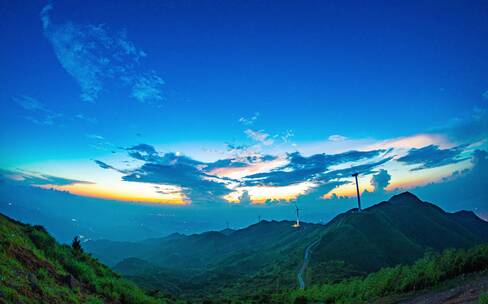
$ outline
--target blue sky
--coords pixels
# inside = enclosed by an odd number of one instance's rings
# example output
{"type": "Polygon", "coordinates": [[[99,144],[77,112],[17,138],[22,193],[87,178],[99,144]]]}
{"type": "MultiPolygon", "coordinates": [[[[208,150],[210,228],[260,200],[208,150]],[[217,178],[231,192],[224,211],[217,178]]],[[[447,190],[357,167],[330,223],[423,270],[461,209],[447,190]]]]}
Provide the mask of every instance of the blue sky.
{"type": "Polygon", "coordinates": [[[352,196],[350,171],[360,171],[363,189],[384,194],[405,189],[416,189],[433,183],[442,184],[475,169],[478,159],[483,163],[487,146],[488,62],[485,57],[488,46],[488,6],[485,1],[371,1],[366,4],[356,1],[319,1],[291,2],[276,1],[143,1],[138,3],[114,1],[31,1],[27,3],[1,3],[1,99],[0,165],[5,179],[30,186],[68,191],[75,195],[129,201],[166,203],[185,202],[187,209],[200,203],[218,208],[219,202],[238,203],[249,197],[252,203],[307,198],[322,205],[328,200],[352,196]]]}

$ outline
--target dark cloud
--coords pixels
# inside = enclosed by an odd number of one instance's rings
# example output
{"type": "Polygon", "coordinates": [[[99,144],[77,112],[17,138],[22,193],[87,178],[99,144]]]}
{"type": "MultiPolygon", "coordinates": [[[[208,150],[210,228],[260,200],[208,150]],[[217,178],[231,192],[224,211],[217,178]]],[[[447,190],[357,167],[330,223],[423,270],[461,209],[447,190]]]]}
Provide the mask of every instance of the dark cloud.
{"type": "Polygon", "coordinates": [[[96,164],[100,167],[104,169],[113,169],[113,167],[103,162],[98,160],[94,160],[96,164]]]}
{"type": "Polygon", "coordinates": [[[438,128],[433,130],[434,133],[439,133],[444,134],[453,141],[463,143],[467,143],[474,142],[488,138],[488,108],[484,107],[479,108],[475,108],[467,115],[465,115],[452,121],[444,127],[438,128]]]}
{"type": "Polygon", "coordinates": [[[377,174],[373,175],[371,179],[371,184],[374,188],[374,191],[384,191],[385,188],[390,184],[391,176],[387,171],[388,170],[380,169],[377,174]]]}
{"type": "Polygon", "coordinates": [[[264,162],[271,161],[277,159],[277,157],[271,155],[254,154],[245,156],[221,159],[211,163],[207,163],[204,171],[208,172],[218,168],[234,168],[245,167],[251,164],[259,162],[264,162]]]}
{"type": "Polygon", "coordinates": [[[152,145],[140,144],[126,149],[131,157],[144,163],[139,167],[135,169],[120,170],[99,160],[95,160],[96,164],[104,169],[112,169],[124,174],[122,179],[126,181],[150,183],[162,185],[172,185],[180,187],[185,195],[193,202],[216,202],[223,201],[223,196],[233,191],[227,187],[229,183],[242,186],[265,185],[282,186],[295,184],[307,181],[313,181],[317,186],[312,189],[310,195],[316,191],[318,196],[323,195],[335,187],[346,182],[336,180],[342,178],[349,178],[352,173],[359,172],[364,175],[373,173],[373,169],[390,160],[391,157],[383,158],[378,161],[363,164],[337,170],[328,169],[335,165],[375,158],[385,153],[385,150],[364,151],[351,151],[334,155],[318,154],[307,157],[303,156],[298,153],[292,153],[288,155],[288,164],[270,172],[247,176],[242,180],[235,180],[219,177],[211,174],[213,169],[222,168],[232,168],[245,167],[252,163],[275,160],[277,156],[257,154],[257,153],[240,157],[223,159],[208,163],[200,162],[185,156],[174,153],[161,154],[152,145]]]}
{"type": "Polygon", "coordinates": [[[36,172],[30,172],[17,170],[17,171],[6,170],[0,169],[0,175],[3,179],[10,180],[14,180],[22,183],[28,185],[37,185],[35,186],[46,185],[65,186],[67,185],[83,183],[84,184],[93,184],[90,182],[80,180],[70,179],[45,174],[41,174],[36,172]]]}
{"type": "Polygon", "coordinates": [[[437,204],[443,208],[449,211],[468,210],[472,210],[486,219],[488,219],[488,193],[486,188],[488,177],[488,152],[484,150],[477,150],[472,154],[471,161],[472,167],[461,171],[455,171],[452,175],[445,178],[438,182],[432,183],[413,189],[414,193],[426,200],[437,204]]]}
{"type": "Polygon", "coordinates": [[[173,185],[181,187],[183,192],[191,201],[200,203],[213,201],[215,202],[222,201],[222,196],[231,192],[225,185],[226,180],[206,173],[201,168],[205,163],[197,161],[185,156],[170,152],[171,153],[160,154],[153,146],[146,144],[139,144],[126,149],[131,157],[144,162],[144,164],[138,168],[130,170],[121,170],[99,160],[95,160],[95,163],[103,169],[112,169],[125,174],[122,178],[125,181],[149,183],[168,185],[173,185]]]}
{"type": "Polygon", "coordinates": [[[156,162],[160,158],[158,153],[153,146],[152,146],[145,144],[138,144],[138,145],[131,147],[127,148],[128,154],[133,158],[144,161],[156,162]]]}
{"type": "Polygon", "coordinates": [[[175,185],[179,186],[183,188],[183,193],[194,202],[202,202],[219,201],[221,196],[225,195],[231,192],[222,182],[216,181],[218,179],[205,173],[193,166],[186,164],[175,164],[167,165],[151,163],[145,163],[144,165],[121,178],[126,181],[142,182],[149,183],[175,185]]]}
{"type": "Polygon", "coordinates": [[[452,148],[444,149],[440,149],[439,146],[434,145],[430,145],[419,149],[415,148],[410,149],[406,155],[402,157],[398,158],[398,161],[404,163],[408,165],[420,165],[410,170],[412,171],[421,170],[430,168],[434,168],[450,164],[454,164],[467,159],[468,158],[460,158],[461,153],[463,152],[467,145],[460,145],[452,148]]]}
{"type": "Polygon", "coordinates": [[[117,171],[117,172],[126,173],[126,171],[119,169],[116,168],[106,163],[99,160],[94,160],[94,161],[100,168],[107,169],[111,169],[117,171]]]}
{"type": "Polygon", "coordinates": [[[375,163],[354,166],[350,168],[338,170],[327,170],[332,166],[355,161],[374,158],[385,152],[385,150],[374,150],[370,151],[350,151],[338,154],[317,154],[307,157],[303,156],[297,152],[288,154],[289,163],[282,167],[276,169],[270,172],[254,174],[246,177],[246,184],[251,185],[263,185],[284,186],[305,181],[327,181],[335,178],[346,177],[357,171],[367,171],[374,167],[380,165],[392,158],[388,158],[375,163]]]}
{"type": "Polygon", "coordinates": [[[473,152],[472,158],[473,170],[475,170],[481,168],[488,168],[488,152],[487,152],[483,150],[477,150],[473,152]]]}
{"type": "Polygon", "coordinates": [[[335,179],[343,178],[347,178],[351,177],[353,173],[358,173],[362,175],[369,175],[375,173],[374,169],[393,159],[393,156],[387,157],[375,162],[370,162],[363,164],[349,167],[349,168],[334,170],[325,173],[321,175],[319,180],[323,181],[327,181],[335,179]]]}

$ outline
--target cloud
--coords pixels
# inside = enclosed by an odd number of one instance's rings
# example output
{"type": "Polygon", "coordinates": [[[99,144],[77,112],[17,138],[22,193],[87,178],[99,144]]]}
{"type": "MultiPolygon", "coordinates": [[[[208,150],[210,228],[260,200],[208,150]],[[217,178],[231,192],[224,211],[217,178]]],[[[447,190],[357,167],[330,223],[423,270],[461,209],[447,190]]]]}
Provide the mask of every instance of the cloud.
{"type": "Polygon", "coordinates": [[[457,143],[471,143],[484,140],[488,137],[488,107],[476,107],[467,115],[453,120],[445,126],[437,128],[432,131],[437,133],[444,134],[451,140],[457,143]]]}
{"type": "Polygon", "coordinates": [[[63,186],[75,184],[93,184],[90,182],[79,180],[71,179],[44,174],[36,172],[17,170],[13,171],[9,170],[0,169],[0,177],[3,179],[13,180],[27,185],[38,186],[63,186]]]}
{"type": "Polygon", "coordinates": [[[115,170],[123,174],[122,180],[126,181],[178,187],[188,201],[200,204],[204,203],[221,202],[231,198],[235,201],[241,201],[244,191],[248,191],[247,195],[261,199],[280,197],[285,187],[289,198],[308,194],[320,197],[335,187],[348,182],[352,173],[359,172],[363,175],[373,174],[375,169],[390,160],[392,156],[386,157],[387,150],[357,151],[352,151],[336,154],[317,154],[309,156],[304,156],[297,152],[287,154],[286,157],[257,153],[245,155],[239,155],[210,162],[203,162],[195,160],[187,156],[172,152],[160,153],[153,146],[146,144],[139,144],[125,149],[130,157],[144,163],[138,167],[123,170],[101,161],[95,160],[96,164],[101,168],[115,170]]]}
{"type": "Polygon", "coordinates": [[[248,191],[246,190],[244,190],[242,194],[239,198],[239,203],[242,205],[250,205],[252,202],[251,198],[248,191]]]}
{"type": "Polygon", "coordinates": [[[271,137],[270,139],[270,135],[262,130],[260,130],[246,129],[244,132],[247,136],[257,142],[262,144],[266,146],[272,145],[274,142],[274,141],[271,137]]]}
{"type": "Polygon", "coordinates": [[[482,97],[484,99],[488,100],[488,90],[487,90],[483,92],[482,97]]]}
{"type": "Polygon", "coordinates": [[[24,95],[20,95],[22,96],[13,97],[14,102],[15,102],[26,111],[30,114],[24,117],[24,118],[36,124],[41,125],[45,125],[50,126],[63,117],[63,115],[52,110],[46,107],[45,104],[34,98],[30,96],[24,95]]]}
{"type": "Polygon", "coordinates": [[[121,170],[99,160],[95,160],[95,163],[103,169],[112,169],[125,174],[121,179],[125,181],[147,183],[162,185],[171,185],[180,187],[186,198],[192,202],[199,203],[220,202],[224,200],[221,198],[232,191],[224,185],[228,180],[214,176],[203,171],[205,164],[180,154],[172,152],[161,154],[152,146],[147,144],[140,144],[126,149],[130,157],[144,162],[143,165],[135,169],[125,170],[121,170]]]}
{"type": "Polygon", "coordinates": [[[117,147],[112,143],[107,140],[102,136],[97,134],[86,134],[85,136],[93,142],[90,146],[98,150],[105,151],[110,151],[114,154],[116,149],[117,151],[117,147]]]}
{"type": "Polygon", "coordinates": [[[349,177],[353,172],[360,171],[369,174],[371,169],[382,164],[392,158],[386,158],[376,162],[353,166],[349,168],[343,169],[330,170],[331,166],[368,159],[376,157],[385,152],[385,150],[375,150],[371,151],[352,151],[336,154],[317,154],[307,157],[303,156],[298,152],[290,153],[287,158],[289,162],[284,166],[275,169],[269,172],[254,174],[246,177],[246,185],[253,185],[284,186],[305,181],[326,182],[330,180],[345,177],[349,177]]]}
{"type": "Polygon", "coordinates": [[[240,123],[247,126],[252,125],[253,125],[258,118],[260,114],[261,113],[257,112],[251,117],[247,117],[249,118],[243,117],[242,116],[239,120],[239,124],[240,123]]]}
{"type": "Polygon", "coordinates": [[[391,179],[391,175],[389,174],[387,170],[381,169],[380,169],[377,174],[373,175],[370,182],[374,189],[374,191],[384,191],[385,189],[389,184],[391,179]]]}
{"type": "Polygon", "coordinates": [[[125,171],[118,169],[110,165],[109,165],[106,163],[99,160],[94,160],[94,161],[100,168],[105,169],[110,169],[120,172],[124,173],[125,171]]]}
{"type": "Polygon", "coordinates": [[[472,155],[472,159],[473,169],[476,170],[480,168],[488,168],[488,152],[483,150],[475,150],[472,155]]]}
{"type": "Polygon", "coordinates": [[[280,136],[283,142],[285,143],[289,143],[291,138],[295,136],[294,131],[292,130],[288,130],[286,131],[281,135],[280,136]]]}
{"type": "Polygon", "coordinates": [[[301,196],[297,199],[297,202],[309,203],[318,201],[323,199],[323,196],[331,191],[335,188],[342,185],[349,183],[349,181],[328,181],[330,182],[326,182],[322,183],[316,187],[311,188],[307,193],[301,196]]]}
{"type": "Polygon", "coordinates": [[[336,142],[341,142],[347,140],[347,137],[340,135],[334,134],[336,135],[330,135],[328,138],[329,141],[336,142]]]}
{"type": "Polygon", "coordinates": [[[222,182],[215,181],[219,179],[208,175],[202,172],[195,167],[185,164],[173,164],[167,165],[151,163],[146,163],[139,168],[134,170],[121,178],[125,181],[141,182],[168,185],[176,185],[182,188],[183,193],[193,202],[199,203],[217,202],[222,200],[221,197],[231,192],[222,182]]]}
{"type": "Polygon", "coordinates": [[[161,101],[164,99],[160,87],[166,83],[162,80],[154,71],[152,71],[146,75],[142,75],[134,80],[134,83],[132,89],[132,97],[141,102],[151,101],[149,100],[161,101]]]}
{"type": "Polygon", "coordinates": [[[163,100],[163,89],[164,81],[152,70],[144,69],[141,62],[146,56],[145,52],[139,49],[128,39],[125,31],[113,32],[104,25],[83,25],[70,22],[59,24],[53,23],[50,13],[54,7],[48,3],[41,12],[41,18],[43,26],[44,34],[50,42],[59,61],[63,68],[77,81],[81,88],[81,100],[94,102],[98,97],[110,80],[115,81],[130,88],[132,97],[141,102],[151,102],[163,100]]]}
{"type": "Polygon", "coordinates": [[[488,179],[488,152],[485,150],[477,150],[472,153],[471,161],[472,167],[464,170],[454,172],[449,176],[437,182],[417,187],[411,190],[416,194],[420,196],[424,200],[432,202],[449,211],[471,210],[488,220],[488,208],[486,203],[488,200],[488,191],[486,191],[486,182],[488,179]]]}
{"type": "Polygon", "coordinates": [[[153,162],[157,162],[160,158],[159,154],[155,149],[154,147],[146,144],[139,144],[137,145],[126,149],[131,157],[139,160],[153,162]]]}
{"type": "Polygon", "coordinates": [[[438,167],[456,163],[468,159],[466,158],[460,158],[460,156],[468,145],[461,145],[451,148],[442,149],[435,145],[430,145],[422,148],[413,148],[408,151],[406,155],[397,159],[400,162],[404,163],[408,165],[420,165],[410,170],[414,171],[438,167]]]}
{"type": "Polygon", "coordinates": [[[97,119],[93,117],[89,117],[81,113],[79,113],[75,115],[75,118],[81,121],[83,121],[92,124],[97,124],[98,122],[98,120],[97,119]]]}
{"type": "Polygon", "coordinates": [[[378,161],[365,163],[359,165],[355,165],[348,168],[329,171],[324,173],[320,175],[318,180],[328,181],[335,179],[349,178],[355,173],[359,173],[364,176],[369,175],[375,173],[374,169],[388,162],[393,159],[393,155],[389,157],[385,157],[378,161]]]}

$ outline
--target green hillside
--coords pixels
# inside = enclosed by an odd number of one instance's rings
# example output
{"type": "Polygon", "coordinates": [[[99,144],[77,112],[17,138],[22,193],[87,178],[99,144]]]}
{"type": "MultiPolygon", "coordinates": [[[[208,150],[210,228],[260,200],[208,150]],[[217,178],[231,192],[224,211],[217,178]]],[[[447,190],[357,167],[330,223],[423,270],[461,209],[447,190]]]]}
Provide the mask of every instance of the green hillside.
{"type": "Polygon", "coordinates": [[[107,267],[80,250],[66,245],[60,245],[40,226],[34,226],[23,224],[0,214],[0,303],[110,303],[168,303],[175,302],[168,298],[150,296],[130,282],[122,278],[107,267]]]}
{"type": "Polygon", "coordinates": [[[167,237],[135,243],[100,241],[86,243],[86,249],[102,260],[112,264],[116,271],[144,287],[174,293],[189,299],[238,299],[257,302],[270,301],[270,295],[278,290],[297,288],[297,270],[301,267],[305,248],[316,241],[304,278],[306,285],[339,281],[349,277],[362,276],[384,267],[413,263],[427,252],[439,252],[448,248],[467,248],[488,241],[488,224],[471,212],[448,213],[432,204],[423,202],[411,193],[406,192],[359,212],[351,210],[336,217],[326,225],[304,223],[299,229],[293,228],[290,221],[264,221],[236,231],[212,232],[190,235],[173,234],[167,237]]]}
{"type": "Polygon", "coordinates": [[[447,213],[435,205],[421,201],[411,193],[407,192],[393,197],[388,201],[377,204],[360,212],[353,210],[338,216],[327,225],[319,244],[314,248],[310,270],[312,282],[319,282],[332,281],[346,277],[352,274],[363,275],[376,270],[382,267],[410,263],[421,257],[427,250],[438,251],[448,248],[467,248],[488,241],[487,233],[488,223],[482,220],[470,212],[447,213]],[[345,267],[348,271],[344,272],[345,267]]]}

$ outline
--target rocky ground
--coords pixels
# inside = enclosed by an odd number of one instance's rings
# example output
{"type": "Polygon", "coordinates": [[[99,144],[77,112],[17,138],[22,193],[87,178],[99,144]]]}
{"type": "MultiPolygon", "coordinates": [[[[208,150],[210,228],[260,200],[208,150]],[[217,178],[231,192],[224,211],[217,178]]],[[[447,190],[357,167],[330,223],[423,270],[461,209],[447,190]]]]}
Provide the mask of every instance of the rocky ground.
{"type": "Polygon", "coordinates": [[[458,278],[450,281],[437,288],[427,291],[408,295],[399,299],[398,298],[394,299],[390,298],[379,301],[379,303],[419,304],[451,304],[478,303],[480,295],[488,292],[488,273],[484,273],[463,277],[465,278],[458,278]]]}

